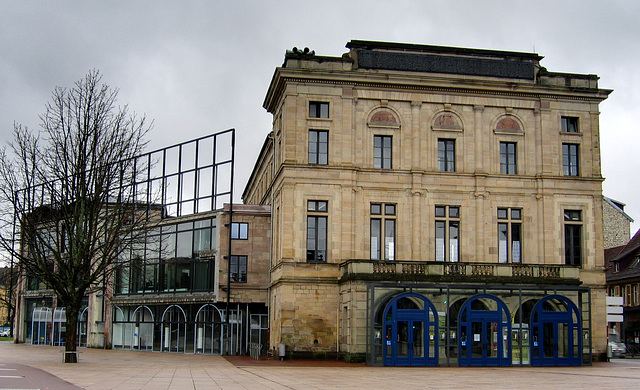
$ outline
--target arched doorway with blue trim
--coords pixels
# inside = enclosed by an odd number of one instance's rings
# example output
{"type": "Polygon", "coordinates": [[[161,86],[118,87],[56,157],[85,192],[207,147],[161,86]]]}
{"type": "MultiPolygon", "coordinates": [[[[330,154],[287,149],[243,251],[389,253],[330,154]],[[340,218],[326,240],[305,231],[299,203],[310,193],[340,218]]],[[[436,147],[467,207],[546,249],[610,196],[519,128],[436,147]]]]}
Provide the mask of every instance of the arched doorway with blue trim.
{"type": "Polygon", "coordinates": [[[511,318],[507,306],[499,299],[491,295],[483,294],[469,298],[463,305],[460,311],[458,322],[458,329],[459,337],[458,346],[459,366],[511,366],[511,318]]]}
{"type": "Polygon", "coordinates": [[[551,295],[540,300],[534,308],[531,317],[533,343],[531,361],[532,366],[581,366],[582,335],[580,314],[576,305],[568,298],[558,295],[551,295]]]}
{"type": "Polygon", "coordinates": [[[437,312],[433,304],[423,296],[415,293],[403,293],[391,299],[384,309],[383,318],[384,318],[383,335],[384,344],[383,349],[383,361],[385,366],[438,366],[438,319],[437,312]]]}

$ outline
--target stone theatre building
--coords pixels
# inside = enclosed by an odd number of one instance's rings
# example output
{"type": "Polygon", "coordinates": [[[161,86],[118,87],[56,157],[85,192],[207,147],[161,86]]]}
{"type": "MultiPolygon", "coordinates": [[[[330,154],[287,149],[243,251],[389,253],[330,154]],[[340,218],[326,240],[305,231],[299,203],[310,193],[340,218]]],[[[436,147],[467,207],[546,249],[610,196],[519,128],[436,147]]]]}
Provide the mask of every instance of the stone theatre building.
{"type": "MultiPolygon", "coordinates": [[[[144,250],[133,256],[145,266],[122,270],[102,293],[89,297],[82,322],[87,346],[175,352],[223,354],[248,353],[251,346],[262,345],[262,352],[283,344],[288,357],[336,357],[375,365],[438,366],[584,365],[606,352],[602,182],[599,143],[599,105],[612,91],[598,88],[598,76],[550,72],[542,66],[539,54],[352,40],[341,57],[320,56],[307,49],[287,51],[283,65],[275,69],[263,106],[273,117],[273,128],[265,140],[242,196],[245,205],[224,206],[198,192],[186,197],[184,188],[162,202],[171,216],[150,229],[147,246],[159,241],[171,243],[172,253],[157,255],[144,250]]],[[[24,282],[18,295],[21,315],[16,319],[19,341],[40,343],[55,339],[55,304],[37,284],[24,282]]],[[[201,166],[197,161],[181,164],[161,182],[175,180],[197,190],[224,161],[201,166]]],[[[206,155],[205,139],[176,146],[181,160],[206,155]]]]}
{"type": "Polygon", "coordinates": [[[243,195],[244,203],[272,205],[273,239],[269,295],[271,343],[283,342],[293,355],[335,354],[377,365],[583,365],[605,350],[606,337],[601,182],[599,139],[599,105],[611,91],[598,88],[598,76],[550,72],[541,66],[538,54],[352,40],[342,57],[323,57],[305,49],[287,52],[283,65],[275,70],[263,107],[273,115],[273,131],[268,135],[243,195]]]}

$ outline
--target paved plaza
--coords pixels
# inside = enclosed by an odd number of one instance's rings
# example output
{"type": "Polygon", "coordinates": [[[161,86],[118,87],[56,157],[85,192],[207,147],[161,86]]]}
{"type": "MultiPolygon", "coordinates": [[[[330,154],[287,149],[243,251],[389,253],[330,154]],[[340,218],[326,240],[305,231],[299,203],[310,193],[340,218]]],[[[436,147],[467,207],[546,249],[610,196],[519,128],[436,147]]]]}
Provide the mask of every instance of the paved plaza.
{"type": "Polygon", "coordinates": [[[65,364],[61,362],[62,348],[0,342],[0,389],[50,389],[54,390],[89,389],[253,389],[414,389],[556,389],[601,389],[608,388],[623,389],[640,387],[640,359],[616,359],[608,363],[597,363],[590,367],[545,368],[527,367],[493,368],[470,368],[454,367],[420,368],[376,367],[332,361],[255,361],[248,357],[227,358],[219,356],[211,356],[111,350],[81,349],[79,364],[65,364]]]}

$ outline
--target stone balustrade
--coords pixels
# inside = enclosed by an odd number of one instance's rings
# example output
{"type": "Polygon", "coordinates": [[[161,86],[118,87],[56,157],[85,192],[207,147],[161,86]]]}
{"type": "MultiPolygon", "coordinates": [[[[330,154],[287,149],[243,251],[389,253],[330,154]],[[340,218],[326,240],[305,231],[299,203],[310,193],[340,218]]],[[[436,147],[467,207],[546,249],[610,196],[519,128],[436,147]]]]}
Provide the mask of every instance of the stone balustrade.
{"type": "Polygon", "coordinates": [[[341,277],[349,274],[368,275],[376,275],[378,279],[382,275],[418,275],[441,276],[465,276],[470,278],[477,277],[509,277],[532,278],[558,278],[579,279],[579,268],[574,266],[539,264],[509,264],[488,263],[434,262],[400,261],[356,260],[349,260],[341,264],[341,277]]]}

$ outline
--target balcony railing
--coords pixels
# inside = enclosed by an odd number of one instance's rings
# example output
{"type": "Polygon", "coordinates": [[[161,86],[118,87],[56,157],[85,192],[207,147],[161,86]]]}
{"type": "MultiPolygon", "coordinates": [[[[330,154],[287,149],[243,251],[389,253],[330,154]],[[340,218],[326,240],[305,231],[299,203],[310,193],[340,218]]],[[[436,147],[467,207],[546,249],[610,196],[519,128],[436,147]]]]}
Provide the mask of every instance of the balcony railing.
{"type": "Polygon", "coordinates": [[[370,275],[421,275],[444,276],[489,277],[549,278],[558,278],[579,279],[579,268],[574,266],[557,265],[515,264],[478,263],[442,262],[396,261],[361,260],[350,260],[341,264],[341,276],[344,277],[349,274],[370,275]]]}

